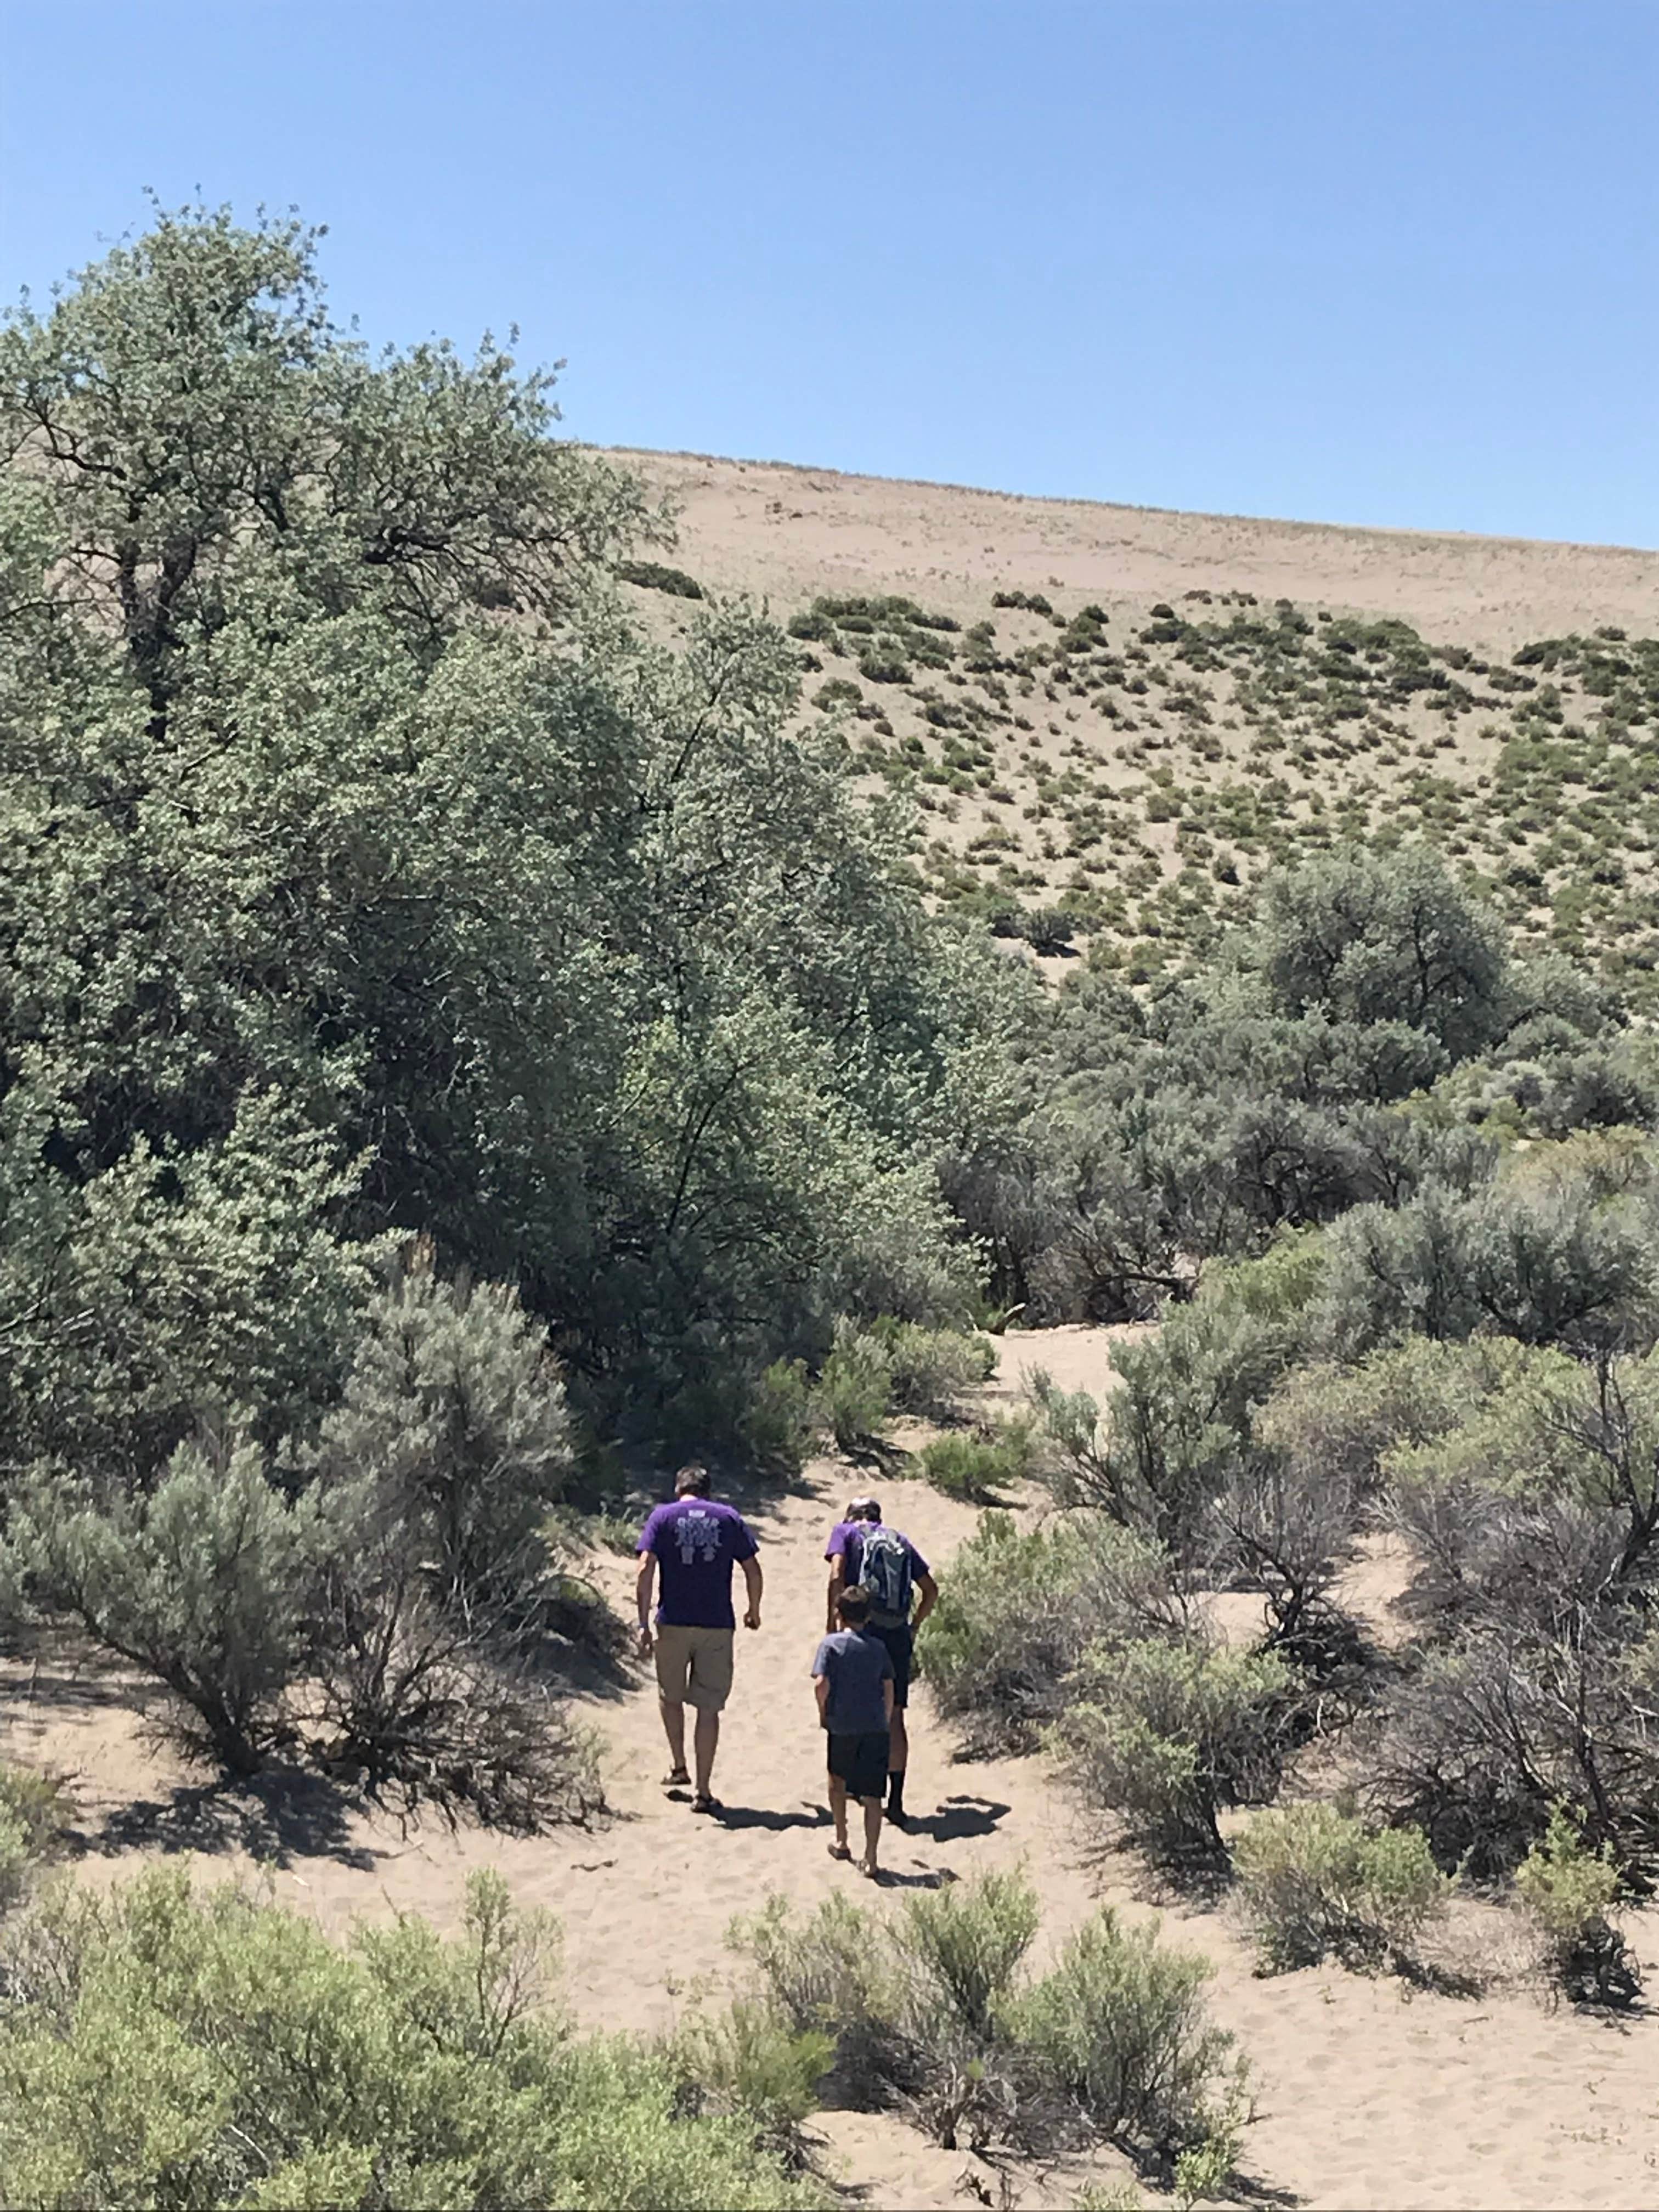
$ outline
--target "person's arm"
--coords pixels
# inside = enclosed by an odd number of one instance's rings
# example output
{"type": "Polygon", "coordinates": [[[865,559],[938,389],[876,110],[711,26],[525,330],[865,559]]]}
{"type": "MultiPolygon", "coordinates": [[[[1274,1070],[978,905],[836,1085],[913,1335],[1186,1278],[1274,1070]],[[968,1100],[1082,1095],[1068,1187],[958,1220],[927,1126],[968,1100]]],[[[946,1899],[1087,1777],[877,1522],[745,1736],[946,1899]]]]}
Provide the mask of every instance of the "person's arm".
{"type": "Polygon", "coordinates": [[[814,1683],[820,1726],[826,1726],[826,1711],[830,1691],[830,1684],[827,1675],[820,1674],[816,1676],[814,1683]]]}
{"type": "Polygon", "coordinates": [[[748,1603],[744,1617],[744,1626],[750,1630],[758,1630],[761,1625],[761,1605],[763,1585],[763,1572],[757,1558],[752,1555],[741,1561],[747,1591],[748,1603]]]}
{"type": "Polygon", "coordinates": [[[647,1551],[641,1553],[636,1583],[639,1647],[642,1655],[648,1656],[653,1647],[651,1610],[657,1562],[653,1552],[647,1551]]]}
{"type": "Polygon", "coordinates": [[[939,1596],[939,1589],[936,1579],[924,1567],[916,1577],[916,1585],[920,1594],[920,1601],[913,1625],[918,1629],[934,1608],[939,1596]]]}
{"type": "Polygon", "coordinates": [[[895,1711],[895,1680],[890,1673],[883,1679],[884,1703],[886,1725],[890,1730],[895,1711]]]}
{"type": "Polygon", "coordinates": [[[828,1584],[826,1620],[826,1633],[833,1633],[837,1626],[839,1599],[845,1586],[846,1565],[844,1553],[838,1552],[832,1556],[828,1584]]]}

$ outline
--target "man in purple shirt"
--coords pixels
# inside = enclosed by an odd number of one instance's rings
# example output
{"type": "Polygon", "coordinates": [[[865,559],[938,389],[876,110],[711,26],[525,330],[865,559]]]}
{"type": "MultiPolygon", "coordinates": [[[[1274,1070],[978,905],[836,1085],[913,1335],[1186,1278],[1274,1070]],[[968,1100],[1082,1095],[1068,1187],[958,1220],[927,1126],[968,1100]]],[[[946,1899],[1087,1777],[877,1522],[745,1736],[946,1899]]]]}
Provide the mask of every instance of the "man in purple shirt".
{"type": "MultiPolygon", "coordinates": [[[[887,1559],[903,1559],[899,1587],[886,1593],[898,1600],[895,1607],[883,1607],[881,1589],[872,1591],[867,1632],[886,1646],[894,1666],[894,1708],[890,1732],[886,1818],[896,1826],[905,1824],[903,1790],[908,1762],[907,1706],[913,1662],[915,1633],[938,1602],[938,1587],[924,1558],[908,1538],[883,1524],[879,1503],[871,1497],[853,1500],[846,1517],[832,1530],[824,1557],[830,1563],[826,1633],[835,1630],[842,1591],[864,1583],[866,1546],[878,1541],[887,1559]],[[915,1593],[921,1597],[912,1620],[909,1607],[915,1593]]],[[[884,1570],[880,1579],[884,1583],[892,1578],[884,1570]]]]}
{"type": "Polygon", "coordinates": [[[681,1468],[675,1480],[675,1499],[652,1510],[635,1547],[641,1559],[636,1587],[641,1651],[655,1655],[659,1705],[672,1763],[665,1786],[684,1788],[690,1779],[685,1766],[684,1706],[695,1708],[696,1810],[713,1814],[720,1809],[709,1787],[720,1732],[720,1715],[732,1686],[735,1620],[731,1594],[732,1567],[741,1565],[747,1591],[746,1628],[759,1629],[763,1581],[755,1538],[736,1509],[711,1498],[708,1469],[695,1463],[681,1468]],[[652,1630],[652,1588],[659,1572],[661,1594],[652,1630]]]}

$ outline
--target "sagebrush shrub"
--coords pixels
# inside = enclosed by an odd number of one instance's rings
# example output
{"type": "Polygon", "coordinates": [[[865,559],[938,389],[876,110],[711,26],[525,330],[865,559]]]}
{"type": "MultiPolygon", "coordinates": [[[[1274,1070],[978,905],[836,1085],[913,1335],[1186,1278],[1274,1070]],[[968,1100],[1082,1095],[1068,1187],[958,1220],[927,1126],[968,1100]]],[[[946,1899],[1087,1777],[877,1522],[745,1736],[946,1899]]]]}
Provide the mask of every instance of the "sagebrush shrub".
{"type": "Polygon", "coordinates": [[[1190,1638],[1151,1639],[1091,1649],[1077,1677],[1075,1700],[1065,1707],[1053,1732],[1070,1778],[1085,1799],[1118,1813],[1127,1837],[1169,1859],[1218,1858],[1224,1851],[1217,1818],[1224,1807],[1265,1801],[1275,1792],[1287,1753],[1295,1696],[1294,1673],[1278,1655],[1212,1648],[1190,1638]]]}
{"type": "Polygon", "coordinates": [[[1054,1968],[1011,2008],[1007,2024],[1024,2051],[1032,2054],[1089,2115],[1100,2133],[1171,2148],[1204,2138],[1214,2124],[1217,2096],[1237,2071],[1230,2058],[1233,2038],[1207,2021],[1202,1995],[1214,1969],[1197,1954],[1164,1948],[1155,1921],[1128,1929],[1108,1909],[1086,1923],[1065,1945],[1054,1968]]]}
{"type": "Polygon", "coordinates": [[[0,1915],[10,1910],[23,1895],[33,1858],[27,1832],[21,1822],[7,1809],[0,1806],[0,1915]]]}
{"type": "Polygon", "coordinates": [[[623,581],[682,598],[700,600],[706,597],[702,586],[685,571],[667,564],[629,559],[617,562],[615,573],[623,581]]]}
{"type": "Polygon", "coordinates": [[[834,2077],[838,2092],[854,2103],[881,2103],[912,2081],[915,2069],[904,2026],[905,2004],[901,1962],[885,1946],[871,1942],[871,1920],[839,1893],[826,1899],[803,1922],[798,1921],[782,1895],[772,1893],[758,1914],[734,1920],[727,1935],[732,1947],[753,1959],[769,1996],[779,2006],[793,2033],[825,2033],[835,2039],[834,2077]]]}
{"type": "Polygon", "coordinates": [[[1000,2140],[1034,2148],[1109,2136],[1168,2153],[1204,2140],[1218,2120],[1218,2095],[1239,2077],[1229,2059],[1231,2038],[1207,2024],[1200,1994],[1212,1970],[1199,1959],[1164,1950],[1152,1925],[1127,1931],[1107,1911],[1078,1932],[1048,1975],[1022,1979],[1021,1968],[1039,1924],[1036,1896],[1020,1875],[993,1873],[871,1914],[833,1898],[801,1923],[777,1896],[755,1920],[733,1923],[732,1938],[758,1965],[768,1996],[794,2034],[820,2028],[836,2038],[837,2093],[861,2110],[896,2103],[912,2112],[946,2148],[985,2148],[1000,2140]]]}
{"type": "Polygon", "coordinates": [[[1273,1972],[1316,1965],[1329,1954],[1361,1969],[1372,1970],[1389,1957],[1408,1959],[1425,1927],[1443,1912],[1452,1883],[1437,1867],[1425,1837],[1414,1828],[1374,1830],[1329,1804],[1314,1803],[1260,1813],[1232,1839],[1231,1852],[1242,1909],[1267,1970],[1273,1972]]]}
{"type": "Polygon", "coordinates": [[[701,2211],[791,2212],[825,2202],[817,2185],[789,2178],[744,2110],[701,2115],[687,2107],[681,2075],[666,2057],[625,2038],[578,2041],[544,2000],[557,1932],[534,1915],[517,1912],[497,1876],[472,1876],[460,1929],[448,1939],[411,1914],[334,1948],[313,1923],[232,1884],[196,1893],[185,1870],[155,1868],[104,1897],[59,1884],[0,1936],[9,2004],[0,2054],[0,2197],[15,2206],[139,2205],[299,2207],[372,2203],[490,2208],[553,2203],[580,2212],[685,2205],[701,2211]]]}
{"type": "Polygon", "coordinates": [[[899,1412],[935,1420],[951,1419],[958,1411],[962,1397],[994,1374],[998,1357],[994,1346],[987,1336],[881,1319],[868,1332],[881,1346],[887,1359],[892,1406],[899,1412]]]}
{"type": "Polygon", "coordinates": [[[1606,1847],[1592,1851],[1583,1841],[1581,1827],[1564,1802],[1552,1806],[1548,1826],[1516,1871],[1516,1891],[1536,1937],[1542,1966],[1553,1982],[1573,2001],[1629,2002],[1640,1988],[1640,1978],[1628,1946],[1611,1917],[1621,1884],[1606,1847]]]}
{"type": "Polygon", "coordinates": [[[793,2168],[806,2162],[803,2124],[819,2104],[822,2084],[835,2059],[835,2039],[820,2029],[793,2029],[775,2001],[738,1999],[714,2016],[693,2012],[666,2045],[667,2056],[684,2081],[688,2100],[698,2112],[738,2112],[754,2124],[760,2141],[793,2168]]]}
{"type": "Polygon", "coordinates": [[[286,1699],[307,1656],[307,1613],[317,1571],[320,1534],[314,1497],[289,1501],[267,1480],[262,1452],[247,1441],[228,1439],[180,1445],[149,1495],[99,1503],[65,1480],[43,1478],[27,1488],[14,1507],[8,1543],[40,1600],[74,1615],[94,1638],[164,1685],[176,1707],[175,1733],[185,1748],[242,1774],[253,1771],[287,1726],[286,1699]]]}
{"type": "Polygon", "coordinates": [[[740,1437],[746,1455],[757,1468],[772,1474],[792,1475],[799,1473],[811,1447],[814,1431],[814,1408],[812,1388],[803,1360],[772,1362],[763,1372],[744,1410],[740,1437]]]}
{"type": "Polygon", "coordinates": [[[843,1322],[837,1324],[834,1348],[821,1369],[815,1394],[819,1414],[840,1449],[849,1455],[863,1450],[878,1436],[891,1411],[892,1382],[890,1364],[884,1345],[843,1322]]]}
{"type": "Polygon", "coordinates": [[[931,1441],[916,1454],[916,1471],[942,1493],[964,1503],[986,1504],[1028,1479],[1036,1459],[1036,1443],[1030,1422],[1015,1420],[998,1423],[970,1432],[949,1433],[931,1441]]]}
{"type": "Polygon", "coordinates": [[[8,1762],[0,1762],[0,1914],[9,1911],[27,1895],[31,1880],[58,1847],[68,1822],[69,1805],[63,1785],[51,1776],[8,1762]]]}
{"type": "Polygon", "coordinates": [[[416,1244],[369,1305],[339,1406],[325,1420],[316,1463],[325,1486],[368,1480],[407,1531],[410,1546],[432,1562],[436,1586],[466,1603],[520,1594],[544,1566],[541,1525],[571,1480],[574,1455],[562,1383],[547,1350],[545,1331],[521,1310],[516,1295],[505,1285],[441,1276],[429,1246],[416,1244]]]}
{"type": "Polygon", "coordinates": [[[941,1711],[963,1728],[971,1741],[988,1747],[1030,1747],[1066,1701],[1066,1683],[1088,1646],[1110,1631],[1127,1638],[1176,1626],[1184,1615],[1166,1560],[1154,1545],[1095,1510],[1057,1515],[1035,1528],[1022,1532],[1007,1512],[983,1513],[974,1536],[958,1549],[917,1649],[941,1711]]]}
{"type": "Polygon", "coordinates": [[[60,1840],[70,1818],[70,1804],[64,1782],[50,1774],[9,1761],[0,1761],[0,1813],[20,1828],[32,1856],[46,1857],[60,1840]]]}
{"type": "Polygon", "coordinates": [[[973,1882],[910,1896],[902,1900],[902,1948],[916,1981],[917,2002],[930,2010],[939,2004],[964,2028],[981,2036],[989,2032],[995,2008],[1007,1995],[1014,1976],[1037,1931],[1039,1915],[1036,1896],[1021,1875],[992,1871],[973,1882]]]}

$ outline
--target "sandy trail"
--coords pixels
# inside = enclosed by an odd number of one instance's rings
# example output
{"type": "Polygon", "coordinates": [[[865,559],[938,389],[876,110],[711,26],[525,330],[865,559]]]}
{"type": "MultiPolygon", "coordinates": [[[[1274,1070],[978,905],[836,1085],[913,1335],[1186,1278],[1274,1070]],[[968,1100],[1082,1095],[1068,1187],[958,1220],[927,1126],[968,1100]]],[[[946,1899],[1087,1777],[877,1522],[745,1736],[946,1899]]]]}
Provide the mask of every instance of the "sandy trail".
{"type": "MultiPolygon", "coordinates": [[[[780,1889],[805,1909],[836,1888],[869,1900],[870,1887],[825,1855],[830,1830],[808,1667],[822,1626],[825,1534],[848,1496],[870,1479],[821,1461],[794,1494],[754,1515],[767,1579],[763,1630],[738,1636],[738,1670],[715,1777],[725,1818],[702,1819],[659,1786],[667,1759],[647,1670],[617,1694],[590,1699],[617,1818],[596,1830],[519,1841],[318,1808],[310,1823],[261,1837],[222,1800],[199,1790],[141,1743],[130,1686],[118,1678],[44,1674],[33,1698],[13,1669],[0,1751],[76,1772],[86,1878],[102,1881],[166,1850],[199,1849],[204,1874],[251,1867],[250,1842],[275,1857],[278,1895],[337,1933],[355,1917],[410,1907],[451,1922],[469,1868],[498,1866],[521,1899],[556,1911],[566,1929],[567,1996],[582,2026],[648,2031],[666,2027],[705,1991],[715,1998],[743,1984],[744,1969],[724,1941],[728,1921],[780,1889]]],[[[1502,1984],[1480,2000],[1454,1999],[1324,1969],[1258,1980],[1248,1950],[1222,1914],[1166,1908],[1165,1933],[1215,1961],[1214,2010],[1251,2058],[1261,2110],[1247,2136],[1246,2170],[1274,2202],[1319,2207],[1659,2207],[1659,2016],[1644,2013],[1616,2026],[1544,2007],[1530,1991],[1502,1984]]],[[[909,1887],[1021,1863],[1040,1892],[1045,1952],[1103,1901],[1137,1917],[1149,1911],[1142,1871],[1072,1813],[1039,1759],[959,1763],[922,1696],[915,1711],[908,1800],[916,1832],[886,1838],[891,1899],[909,1887]]],[[[999,2179],[962,2154],[940,2151],[895,2117],[829,2113],[821,2121],[824,2154],[868,2204],[908,2212],[977,2200],[969,2174],[998,2202],[999,2179]]],[[[1004,1340],[1001,1395],[1030,1364],[1042,1364],[1066,1388],[1109,1388],[1108,1333],[1076,1328],[1004,1340]]],[[[944,1576],[976,1516],[915,1482],[886,1482],[882,1501],[944,1576]]],[[[1121,2179],[1123,2162],[1108,2153],[1085,2166],[1010,2168],[1013,2204],[1031,2209],[1072,2205],[1085,2180],[1121,2179]]],[[[632,1618],[633,1562],[607,1554],[595,1568],[619,1609],[632,1618]]],[[[1659,1983],[1659,1915],[1637,1916],[1632,1931],[1650,1983],[1659,1983]]],[[[1465,1933],[1491,1948],[1511,1926],[1489,1908],[1468,1906],[1465,1933]]]]}

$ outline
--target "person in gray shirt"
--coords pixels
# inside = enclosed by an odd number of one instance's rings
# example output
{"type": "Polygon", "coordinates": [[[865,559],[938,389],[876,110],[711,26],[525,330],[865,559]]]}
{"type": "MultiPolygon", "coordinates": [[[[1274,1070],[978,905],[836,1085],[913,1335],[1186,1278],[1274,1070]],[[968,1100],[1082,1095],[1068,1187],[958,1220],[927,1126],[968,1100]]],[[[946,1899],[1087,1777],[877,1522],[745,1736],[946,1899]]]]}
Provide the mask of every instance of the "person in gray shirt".
{"type": "Polygon", "coordinates": [[[836,1834],[830,1856],[844,1862],[851,1856],[848,1830],[848,1796],[858,1798],[864,1814],[865,1851],[858,1862],[860,1871],[872,1880],[878,1875],[878,1850],[894,1707],[895,1673],[892,1658],[884,1642],[869,1632],[870,1599],[864,1589],[855,1585],[839,1593],[838,1614],[842,1626],[822,1639],[811,1668],[821,1723],[827,1734],[829,1797],[836,1834]]]}

